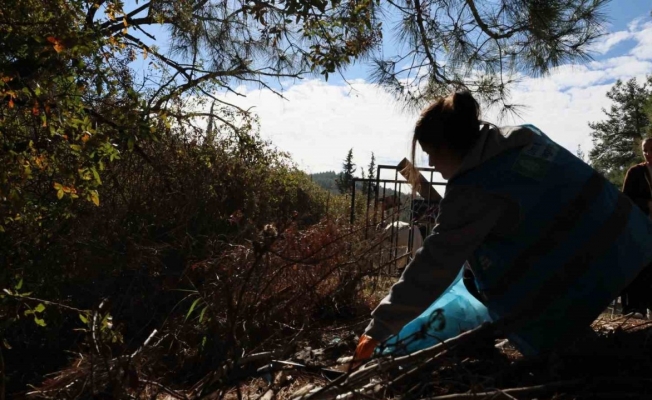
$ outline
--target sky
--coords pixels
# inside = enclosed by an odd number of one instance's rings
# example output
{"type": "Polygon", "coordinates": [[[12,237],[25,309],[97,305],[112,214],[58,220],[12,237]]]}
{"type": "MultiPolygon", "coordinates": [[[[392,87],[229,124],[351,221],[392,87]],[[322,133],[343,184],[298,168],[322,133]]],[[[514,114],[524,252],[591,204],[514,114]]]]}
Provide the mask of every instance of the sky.
{"type": "MultiPolygon", "coordinates": [[[[252,107],[261,120],[261,135],[280,149],[290,153],[301,169],[310,173],[341,169],[341,164],[349,149],[353,148],[354,162],[366,167],[373,151],[379,164],[396,164],[409,154],[410,134],[417,117],[414,113],[405,112],[393,97],[368,81],[368,66],[357,65],[343,73],[348,84],[340,77],[334,76],[328,81],[310,79],[284,85],[283,100],[268,90],[241,87],[237,90],[247,97],[241,97],[231,94],[224,96],[227,100],[247,108],[252,107]]],[[[646,0],[613,0],[606,11],[609,18],[608,33],[594,44],[593,61],[580,64],[563,65],[542,78],[526,78],[512,88],[511,102],[527,106],[521,110],[520,117],[500,121],[492,113],[483,114],[483,119],[503,125],[532,123],[571,152],[576,153],[579,145],[586,154],[592,146],[588,122],[605,119],[602,109],[611,106],[605,94],[617,79],[644,78],[647,73],[652,73],[652,4],[646,0]]]]}
{"type": "MultiPolygon", "coordinates": [[[[359,165],[367,166],[373,151],[379,164],[396,164],[409,154],[410,136],[417,114],[404,111],[391,95],[368,81],[370,65],[357,64],[343,72],[343,76],[331,75],[329,81],[310,79],[283,83],[282,98],[268,90],[242,86],[236,89],[244,97],[231,93],[219,95],[227,101],[247,109],[251,108],[259,116],[261,135],[281,150],[289,152],[302,170],[313,173],[331,170],[338,171],[349,149],[353,149],[354,161],[359,165]]],[[[652,73],[652,3],[648,0],[612,0],[606,10],[609,20],[608,33],[593,45],[593,61],[577,64],[562,65],[543,78],[525,78],[512,88],[511,102],[527,106],[520,111],[520,118],[499,119],[490,112],[482,115],[483,119],[502,125],[530,123],[535,125],[560,144],[575,154],[579,145],[586,154],[592,147],[588,122],[605,119],[602,109],[611,106],[605,94],[617,79],[644,78],[647,73],[652,73]]]]}

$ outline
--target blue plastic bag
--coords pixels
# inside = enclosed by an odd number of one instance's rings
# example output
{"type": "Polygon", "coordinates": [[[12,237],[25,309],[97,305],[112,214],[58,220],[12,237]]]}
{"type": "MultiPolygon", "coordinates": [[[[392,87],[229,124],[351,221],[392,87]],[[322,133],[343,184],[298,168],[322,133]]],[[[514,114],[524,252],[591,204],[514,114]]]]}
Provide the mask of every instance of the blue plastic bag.
{"type": "Polygon", "coordinates": [[[391,337],[376,349],[378,353],[399,355],[411,353],[432,346],[466,331],[473,329],[485,322],[492,322],[486,307],[470,294],[464,285],[463,280],[464,266],[454,281],[433,304],[429,307],[419,316],[404,326],[397,336],[391,337]]]}

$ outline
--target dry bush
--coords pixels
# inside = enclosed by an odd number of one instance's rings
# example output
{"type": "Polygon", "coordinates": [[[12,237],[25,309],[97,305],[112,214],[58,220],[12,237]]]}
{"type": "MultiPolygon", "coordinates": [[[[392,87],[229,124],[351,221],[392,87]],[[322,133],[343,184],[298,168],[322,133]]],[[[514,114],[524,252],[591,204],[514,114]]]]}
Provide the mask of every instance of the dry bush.
{"type": "MultiPolygon", "coordinates": [[[[87,202],[75,204],[74,212],[56,219],[12,224],[11,231],[0,236],[1,289],[10,289],[12,294],[0,297],[0,332],[7,371],[7,393],[22,391],[26,385],[40,382],[43,373],[58,370],[69,363],[69,351],[87,353],[92,347],[83,331],[92,328],[77,315],[88,319],[103,302],[102,318],[111,315],[113,333],[101,358],[114,359],[116,354],[133,354],[154,329],[180,329],[188,343],[199,343],[206,337],[205,346],[192,349],[219,358],[227,354],[223,347],[235,346],[244,340],[242,332],[261,332],[270,329],[255,321],[264,312],[283,312],[268,309],[270,302],[290,300],[284,297],[313,286],[310,301],[323,303],[311,315],[344,315],[355,307],[349,306],[350,286],[341,283],[356,276],[342,264],[352,242],[334,237],[350,228],[345,217],[348,201],[318,188],[281,153],[259,139],[248,126],[241,132],[226,131],[213,137],[213,141],[187,133],[163,130],[158,140],[142,144],[105,167],[99,207],[87,202]],[[185,323],[186,314],[198,295],[215,304],[200,323],[194,311],[185,323]],[[34,314],[24,314],[42,302],[45,308],[38,318],[46,326],[35,326],[34,314]],[[211,342],[215,335],[210,329],[232,333],[226,344],[211,342]],[[278,230],[271,238],[258,237],[268,223],[278,230]],[[330,269],[334,272],[317,285],[316,280],[330,269]],[[284,289],[282,282],[295,282],[296,289],[284,289]],[[251,320],[252,331],[238,325],[251,320]],[[227,331],[220,320],[228,316],[227,331]],[[337,290],[329,291],[328,285],[337,285],[337,290]]],[[[279,318],[285,324],[304,318],[296,305],[291,318],[279,318]]],[[[201,356],[205,371],[211,364],[210,358],[201,356]]]]}
{"type": "Polygon", "coordinates": [[[153,381],[188,388],[193,387],[204,392],[226,392],[251,379],[262,361],[270,361],[269,357],[251,363],[245,362],[251,354],[272,350],[277,358],[294,352],[301,338],[318,332],[317,327],[367,314],[369,310],[361,293],[367,278],[374,272],[364,268],[367,252],[361,238],[361,227],[354,228],[336,220],[325,220],[300,230],[296,221],[289,221],[282,225],[267,225],[247,244],[225,244],[218,256],[193,263],[186,270],[184,276],[192,289],[181,291],[185,296],[170,313],[166,319],[139,349],[127,351],[112,344],[110,332],[90,325],[79,355],[68,368],[62,369],[30,396],[40,398],[47,397],[72,398],[103,394],[121,398],[145,392],[153,381]]]}

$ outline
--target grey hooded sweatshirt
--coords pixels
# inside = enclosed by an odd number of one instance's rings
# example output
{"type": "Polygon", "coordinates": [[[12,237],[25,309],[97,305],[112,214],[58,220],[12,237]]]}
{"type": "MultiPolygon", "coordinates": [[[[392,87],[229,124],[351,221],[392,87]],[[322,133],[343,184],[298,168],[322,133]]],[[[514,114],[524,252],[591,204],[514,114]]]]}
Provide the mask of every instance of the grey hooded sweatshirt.
{"type": "MultiPolygon", "coordinates": [[[[382,341],[399,332],[403,326],[418,316],[439,297],[455,278],[465,262],[489,234],[499,237],[513,230],[520,221],[519,206],[514,201],[475,187],[456,187],[448,189],[440,204],[439,213],[433,233],[424,240],[422,248],[417,251],[415,257],[407,266],[399,280],[372,313],[372,320],[366,329],[365,334],[377,340],[382,341]]],[[[508,150],[525,146],[531,142],[534,133],[526,129],[514,127],[496,129],[485,126],[476,144],[466,155],[456,175],[475,168],[481,168],[484,162],[508,150]]]]}

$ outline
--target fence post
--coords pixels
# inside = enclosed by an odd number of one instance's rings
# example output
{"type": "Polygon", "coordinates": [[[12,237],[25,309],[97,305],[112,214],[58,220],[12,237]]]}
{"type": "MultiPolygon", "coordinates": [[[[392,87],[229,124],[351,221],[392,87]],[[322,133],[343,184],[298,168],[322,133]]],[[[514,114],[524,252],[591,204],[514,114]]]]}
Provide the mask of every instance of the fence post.
{"type": "Polygon", "coordinates": [[[352,193],[351,210],[351,214],[350,219],[351,229],[353,229],[353,226],[355,218],[355,199],[356,187],[355,189],[356,183],[356,178],[352,178],[352,193]]]}

